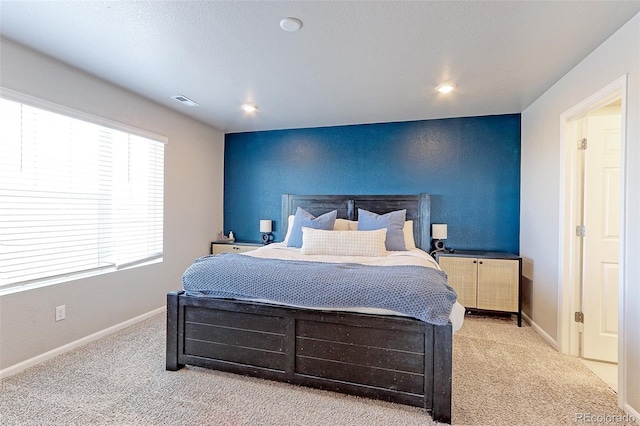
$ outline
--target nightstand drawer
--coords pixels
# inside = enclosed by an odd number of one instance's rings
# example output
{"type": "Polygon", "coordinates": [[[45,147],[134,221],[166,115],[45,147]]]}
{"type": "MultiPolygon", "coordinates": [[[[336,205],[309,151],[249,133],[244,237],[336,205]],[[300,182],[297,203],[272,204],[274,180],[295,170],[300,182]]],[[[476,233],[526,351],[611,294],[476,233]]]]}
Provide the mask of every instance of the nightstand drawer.
{"type": "Polygon", "coordinates": [[[242,242],[230,243],[219,243],[211,242],[210,254],[216,255],[222,253],[242,253],[254,250],[258,248],[263,246],[263,244],[259,243],[242,242]]]}

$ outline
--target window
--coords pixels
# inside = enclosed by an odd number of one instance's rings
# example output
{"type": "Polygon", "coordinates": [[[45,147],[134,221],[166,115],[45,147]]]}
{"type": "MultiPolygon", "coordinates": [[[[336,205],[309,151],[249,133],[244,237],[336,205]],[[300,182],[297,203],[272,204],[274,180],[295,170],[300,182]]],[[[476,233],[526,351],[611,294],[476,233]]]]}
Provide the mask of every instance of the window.
{"type": "Polygon", "coordinates": [[[163,258],[164,140],[120,125],[105,126],[103,120],[59,107],[43,109],[14,100],[0,97],[0,289],[97,271],[111,271],[163,258]]]}

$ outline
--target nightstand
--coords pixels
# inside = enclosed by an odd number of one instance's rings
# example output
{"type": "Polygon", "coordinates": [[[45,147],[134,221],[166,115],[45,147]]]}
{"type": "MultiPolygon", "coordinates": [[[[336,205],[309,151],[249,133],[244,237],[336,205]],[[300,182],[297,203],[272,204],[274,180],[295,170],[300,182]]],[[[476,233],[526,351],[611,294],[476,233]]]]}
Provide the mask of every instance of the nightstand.
{"type": "Polygon", "coordinates": [[[211,242],[210,250],[210,254],[214,255],[222,253],[241,253],[251,251],[263,246],[265,244],[254,242],[243,242],[237,241],[233,243],[221,243],[211,242]]]}
{"type": "Polygon", "coordinates": [[[482,311],[490,311],[517,314],[518,326],[521,326],[521,275],[522,261],[520,256],[514,254],[499,252],[469,251],[456,251],[452,253],[442,252],[436,254],[436,259],[443,271],[447,273],[449,285],[455,289],[458,295],[458,301],[469,310],[482,311]]]}

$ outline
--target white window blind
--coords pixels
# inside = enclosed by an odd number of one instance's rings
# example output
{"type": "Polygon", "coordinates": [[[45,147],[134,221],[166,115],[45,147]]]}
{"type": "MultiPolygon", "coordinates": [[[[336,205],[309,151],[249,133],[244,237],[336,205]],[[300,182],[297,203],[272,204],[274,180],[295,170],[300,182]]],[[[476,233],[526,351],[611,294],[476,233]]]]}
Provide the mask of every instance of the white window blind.
{"type": "Polygon", "coordinates": [[[24,284],[96,270],[112,270],[161,258],[163,253],[164,146],[163,142],[20,103],[10,99],[0,98],[0,288],[24,284]]]}

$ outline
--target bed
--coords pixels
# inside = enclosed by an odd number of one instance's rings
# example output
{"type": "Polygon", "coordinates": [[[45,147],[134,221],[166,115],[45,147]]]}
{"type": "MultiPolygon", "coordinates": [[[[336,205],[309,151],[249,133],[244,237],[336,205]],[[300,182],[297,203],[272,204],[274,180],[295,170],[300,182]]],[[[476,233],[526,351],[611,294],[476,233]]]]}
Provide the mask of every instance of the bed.
{"type": "MultiPolygon", "coordinates": [[[[179,290],[167,294],[167,328],[166,369],[174,371],[188,365],[220,370],[425,408],[436,421],[451,423],[452,345],[452,321],[436,325],[409,316],[391,315],[383,311],[317,309],[273,303],[269,300],[243,300],[202,296],[179,290]]],[[[382,214],[406,209],[406,221],[413,221],[413,236],[416,247],[427,251],[430,243],[430,196],[426,194],[403,196],[282,195],[282,224],[286,224],[299,207],[317,217],[335,209],[338,218],[356,222],[359,209],[382,214]]]]}

